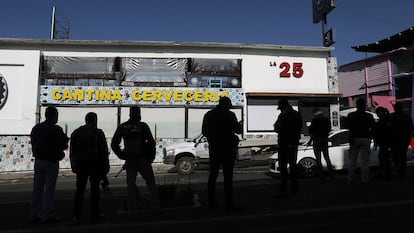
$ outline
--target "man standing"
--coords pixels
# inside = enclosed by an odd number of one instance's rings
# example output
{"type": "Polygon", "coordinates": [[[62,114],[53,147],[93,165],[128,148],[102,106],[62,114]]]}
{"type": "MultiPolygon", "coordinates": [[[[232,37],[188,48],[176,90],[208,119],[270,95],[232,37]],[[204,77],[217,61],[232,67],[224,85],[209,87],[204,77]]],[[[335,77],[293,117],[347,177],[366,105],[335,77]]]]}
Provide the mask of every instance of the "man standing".
{"type": "Polygon", "coordinates": [[[234,211],[238,209],[234,204],[233,195],[233,169],[237,153],[239,139],[235,133],[241,133],[241,128],[234,113],[230,109],[232,106],[231,100],[227,97],[221,97],[217,106],[204,115],[202,126],[202,132],[207,138],[209,145],[209,163],[210,161],[208,184],[208,205],[210,209],[214,209],[218,207],[215,197],[215,188],[216,182],[219,172],[220,166],[222,166],[224,178],[225,204],[228,211],[234,211]]]}
{"type": "Polygon", "coordinates": [[[126,160],[125,162],[127,175],[127,185],[128,207],[130,212],[139,207],[138,206],[138,199],[139,195],[136,183],[136,177],[139,172],[146,183],[151,196],[153,208],[159,208],[159,198],[158,191],[152,167],[151,165],[154,159],[152,155],[145,153],[146,144],[151,148],[155,148],[155,141],[149,127],[145,122],[141,122],[141,112],[140,107],[135,106],[130,108],[130,116],[129,120],[119,125],[112,139],[111,147],[115,154],[121,159],[126,160]],[[124,142],[124,149],[121,151],[120,144],[122,138],[124,142]]]}
{"type": "Polygon", "coordinates": [[[91,194],[91,221],[94,223],[100,221],[99,194],[99,186],[100,182],[106,175],[109,171],[108,147],[104,133],[102,130],[97,128],[97,115],[93,112],[88,112],[85,117],[85,122],[86,124],[76,129],[71,135],[70,148],[70,157],[72,170],[76,175],[76,189],[74,205],[74,219],[75,223],[80,223],[82,215],[82,208],[87,181],[90,180],[91,194]]]}
{"type": "Polygon", "coordinates": [[[347,118],[350,135],[349,141],[350,145],[350,155],[349,153],[350,162],[348,174],[348,183],[353,185],[356,181],[355,175],[358,156],[360,153],[361,159],[361,181],[364,185],[369,183],[369,169],[368,165],[370,158],[370,144],[374,134],[375,121],[372,115],[366,112],[366,103],[364,99],[361,98],[356,101],[357,110],[348,114],[347,118]]]}
{"type": "Polygon", "coordinates": [[[411,116],[407,114],[403,111],[403,107],[401,103],[398,102],[394,104],[394,111],[391,115],[391,136],[392,148],[391,150],[395,168],[396,168],[397,172],[396,177],[405,177],[406,159],[406,155],[408,147],[410,144],[411,134],[413,131],[413,125],[412,121],[411,116]]]}
{"type": "Polygon", "coordinates": [[[376,112],[379,119],[376,123],[376,126],[374,136],[374,149],[379,148],[378,156],[379,162],[378,178],[383,178],[387,180],[391,180],[391,151],[392,145],[391,140],[392,136],[391,120],[389,110],[383,107],[377,107],[376,112]]]}
{"type": "Polygon", "coordinates": [[[329,157],[328,144],[328,135],[331,130],[331,124],[329,118],[323,115],[323,113],[318,107],[313,110],[314,119],[313,117],[311,124],[308,129],[313,143],[313,148],[317,163],[317,168],[319,177],[323,180],[323,169],[321,159],[321,154],[323,154],[328,170],[330,178],[333,176],[333,172],[331,162],[329,157]]]}
{"type": "Polygon", "coordinates": [[[292,195],[296,195],[298,190],[297,158],[298,146],[301,135],[302,125],[302,117],[297,111],[292,108],[287,99],[281,98],[278,103],[278,108],[281,112],[278,117],[276,122],[274,124],[274,129],[278,136],[278,159],[281,176],[281,182],[279,188],[279,193],[273,196],[276,198],[282,198],[287,197],[287,181],[290,176],[292,187],[291,191],[292,195]],[[290,174],[288,174],[288,163],[290,168],[290,174]]]}
{"type": "Polygon", "coordinates": [[[56,125],[58,118],[58,110],[54,107],[48,107],[45,112],[45,121],[34,126],[31,132],[31,140],[33,155],[35,157],[34,170],[34,180],[29,221],[33,224],[41,222],[48,223],[52,223],[60,220],[55,216],[54,199],[56,184],[59,168],[59,161],[63,159],[65,155],[63,151],[68,148],[68,138],[65,134],[60,126],[56,125]]]}

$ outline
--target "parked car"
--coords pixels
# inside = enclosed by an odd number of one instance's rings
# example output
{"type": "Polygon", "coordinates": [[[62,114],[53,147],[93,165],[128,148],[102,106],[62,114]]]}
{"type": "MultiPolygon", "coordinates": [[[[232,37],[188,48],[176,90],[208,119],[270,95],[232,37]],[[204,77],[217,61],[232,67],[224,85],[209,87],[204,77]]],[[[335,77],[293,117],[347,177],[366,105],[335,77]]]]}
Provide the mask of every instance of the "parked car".
{"type": "Polygon", "coordinates": [[[188,141],[173,144],[168,146],[164,148],[163,153],[163,157],[164,163],[169,164],[175,164],[177,171],[181,174],[191,174],[194,170],[196,164],[202,161],[208,161],[209,156],[209,152],[207,138],[201,134],[192,139],[186,140],[188,141]]]}
{"type": "MultiPolygon", "coordinates": [[[[208,145],[207,138],[201,134],[192,139],[189,139],[183,142],[176,143],[166,146],[163,150],[163,162],[166,164],[174,164],[176,169],[178,173],[183,175],[190,174],[194,172],[196,166],[201,163],[208,163],[209,159],[209,149],[208,145]]],[[[250,160],[253,154],[259,153],[268,150],[274,149],[274,145],[270,145],[269,142],[271,140],[240,140],[238,148],[237,155],[236,159],[239,161],[243,160],[250,160]]]]}
{"type": "MultiPolygon", "coordinates": [[[[349,165],[349,144],[348,140],[350,131],[346,129],[342,129],[340,130],[331,132],[328,137],[328,147],[331,162],[334,170],[338,170],[347,169],[349,165]]],[[[311,140],[310,140],[299,146],[298,151],[297,161],[299,174],[302,177],[311,177],[315,176],[317,172],[317,168],[316,159],[314,155],[313,148],[311,140]]],[[[369,164],[370,167],[379,166],[378,153],[379,149],[373,150],[374,144],[372,141],[371,146],[371,154],[369,164]]],[[[279,173],[278,160],[278,153],[274,153],[270,158],[270,167],[269,171],[272,173],[279,173]]],[[[412,159],[412,151],[407,149],[407,159],[412,159]]],[[[322,165],[326,170],[326,164],[324,159],[322,157],[322,165]]]]}

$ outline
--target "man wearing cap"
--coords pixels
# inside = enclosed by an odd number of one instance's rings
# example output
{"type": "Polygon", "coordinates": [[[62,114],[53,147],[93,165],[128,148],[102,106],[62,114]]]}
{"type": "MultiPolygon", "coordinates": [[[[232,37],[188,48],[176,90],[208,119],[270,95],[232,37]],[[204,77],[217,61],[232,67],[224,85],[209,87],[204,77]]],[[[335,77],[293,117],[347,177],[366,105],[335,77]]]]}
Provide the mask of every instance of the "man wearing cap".
{"type": "Polygon", "coordinates": [[[221,97],[217,106],[213,109],[207,112],[204,116],[202,127],[202,132],[207,138],[209,145],[209,161],[210,163],[208,185],[208,204],[210,209],[214,209],[218,207],[215,197],[215,187],[219,171],[221,165],[223,169],[225,198],[226,207],[229,212],[238,209],[234,204],[233,195],[233,168],[237,153],[237,149],[239,140],[235,133],[241,133],[241,128],[234,113],[230,109],[232,106],[231,100],[227,97],[221,97]]]}
{"type": "Polygon", "coordinates": [[[329,118],[325,116],[320,108],[314,108],[313,113],[314,117],[311,122],[311,124],[308,129],[310,134],[311,134],[311,138],[313,142],[313,148],[317,163],[317,169],[320,179],[323,179],[322,154],[323,155],[328,169],[329,175],[332,179],[333,175],[333,171],[329,155],[328,144],[328,136],[331,129],[331,124],[329,118]]]}
{"type": "Polygon", "coordinates": [[[273,196],[276,198],[280,198],[287,197],[287,181],[290,176],[291,181],[291,194],[296,195],[298,190],[297,167],[296,163],[297,158],[298,146],[301,135],[302,125],[302,118],[298,111],[294,110],[286,98],[281,98],[278,103],[278,108],[281,112],[278,117],[276,122],[274,124],[274,129],[278,136],[278,159],[281,177],[281,182],[279,188],[279,193],[273,196]],[[288,163],[290,168],[290,175],[288,173],[288,163]]]}
{"type": "Polygon", "coordinates": [[[111,147],[113,151],[120,159],[125,160],[127,178],[127,195],[128,209],[130,212],[138,209],[139,207],[138,199],[139,195],[136,184],[137,174],[139,173],[145,181],[151,195],[152,207],[156,209],[160,207],[158,190],[155,179],[154,173],[151,165],[154,159],[153,157],[146,153],[144,144],[148,143],[150,147],[155,148],[156,144],[149,127],[146,123],[141,121],[141,109],[137,106],[132,106],[130,109],[130,116],[129,120],[119,125],[115,132],[111,142],[111,147]],[[122,150],[120,144],[123,139],[124,147],[122,150]]]}

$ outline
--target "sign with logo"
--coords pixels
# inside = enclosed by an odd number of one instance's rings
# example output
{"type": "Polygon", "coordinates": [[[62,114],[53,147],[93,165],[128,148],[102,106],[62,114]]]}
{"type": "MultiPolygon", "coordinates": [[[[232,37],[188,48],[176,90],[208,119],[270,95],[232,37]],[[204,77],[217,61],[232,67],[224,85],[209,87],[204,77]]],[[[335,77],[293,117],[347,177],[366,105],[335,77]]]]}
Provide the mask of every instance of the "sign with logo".
{"type": "Polygon", "coordinates": [[[0,74],[0,110],[4,106],[7,100],[8,94],[8,89],[6,80],[2,74],[0,74]]]}
{"type": "Polygon", "coordinates": [[[335,8],[336,2],[335,0],[312,0],[313,19],[313,23],[319,23],[325,15],[327,15],[331,10],[335,8]]]}
{"type": "Polygon", "coordinates": [[[76,105],[80,105],[84,104],[89,105],[169,105],[216,105],[221,96],[226,96],[230,98],[234,106],[243,106],[244,98],[242,89],[238,88],[172,88],[150,87],[119,87],[83,86],[41,86],[40,98],[41,104],[53,104],[76,105]]]}

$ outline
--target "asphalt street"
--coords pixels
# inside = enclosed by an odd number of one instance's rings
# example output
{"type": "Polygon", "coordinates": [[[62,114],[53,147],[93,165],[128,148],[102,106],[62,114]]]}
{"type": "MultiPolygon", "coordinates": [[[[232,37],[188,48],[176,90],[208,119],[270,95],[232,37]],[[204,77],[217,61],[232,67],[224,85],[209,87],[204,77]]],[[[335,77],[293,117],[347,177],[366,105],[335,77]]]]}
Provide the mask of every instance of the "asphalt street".
{"type": "MultiPolygon", "coordinates": [[[[149,198],[143,182],[139,183],[142,194],[143,208],[133,213],[127,214],[121,209],[125,201],[125,188],[123,175],[117,178],[112,177],[119,169],[113,168],[111,172],[111,195],[102,194],[102,207],[107,216],[98,224],[89,224],[86,219],[83,225],[74,225],[72,221],[72,208],[74,189],[74,177],[67,171],[61,174],[56,195],[57,214],[63,218],[62,222],[49,225],[28,225],[27,217],[31,187],[31,174],[0,174],[0,198],[1,214],[0,231],[9,232],[134,232],[258,232],[336,232],[389,232],[385,229],[399,229],[393,232],[413,232],[410,221],[414,216],[414,187],[412,183],[414,176],[414,167],[409,167],[405,178],[388,181],[373,178],[371,184],[367,186],[359,184],[352,186],[346,184],[346,174],[340,172],[333,180],[301,179],[299,195],[282,199],[272,198],[279,182],[278,178],[266,175],[267,166],[235,169],[235,199],[242,208],[239,212],[227,212],[223,207],[210,211],[206,206],[206,171],[199,171],[187,177],[182,177],[175,173],[168,173],[169,169],[157,170],[158,183],[165,187],[174,187],[174,191],[164,190],[162,208],[158,210],[149,209],[145,204],[149,198]]],[[[220,175],[217,193],[219,201],[223,199],[222,180],[220,175]]],[[[85,215],[90,206],[85,202],[85,215]]]]}

